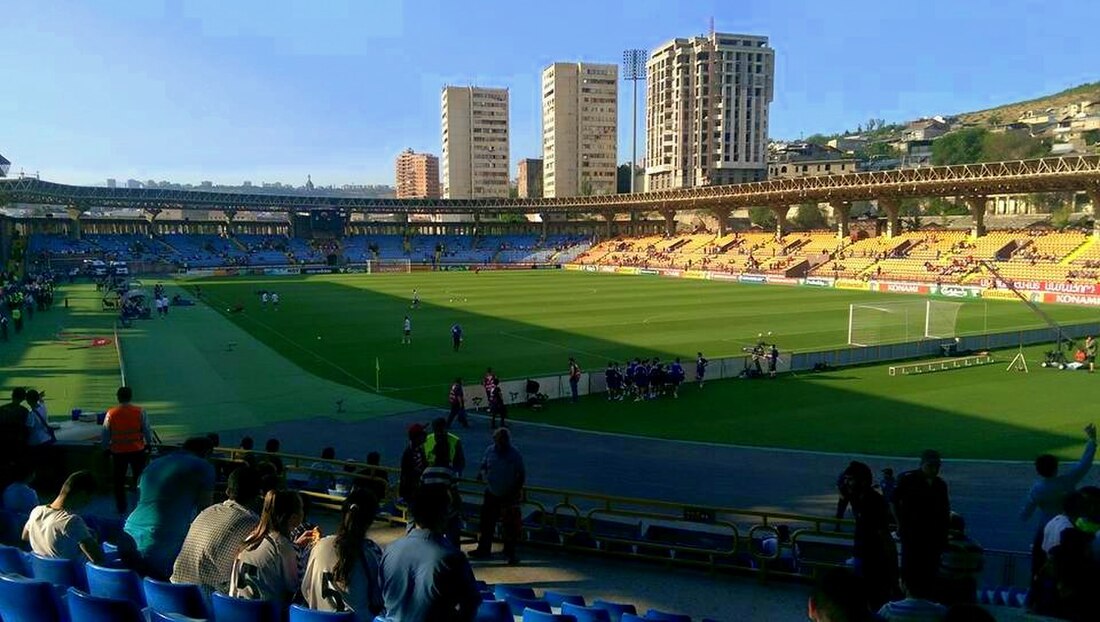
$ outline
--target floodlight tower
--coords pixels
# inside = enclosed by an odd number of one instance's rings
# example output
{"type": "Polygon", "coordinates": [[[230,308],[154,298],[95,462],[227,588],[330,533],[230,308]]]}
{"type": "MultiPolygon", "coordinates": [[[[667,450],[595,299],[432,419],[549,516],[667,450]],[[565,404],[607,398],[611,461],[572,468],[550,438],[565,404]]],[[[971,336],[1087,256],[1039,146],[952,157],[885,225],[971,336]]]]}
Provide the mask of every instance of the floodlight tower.
{"type": "Polygon", "coordinates": [[[630,166],[630,192],[635,193],[635,175],[637,139],[637,85],[639,80],[644,80],[646,76],[645,66],[648,52],[642,49],[628,49],[623,52],[623,79],[632,81],[633,85],[632,116],[632,156],[630,166]]]}

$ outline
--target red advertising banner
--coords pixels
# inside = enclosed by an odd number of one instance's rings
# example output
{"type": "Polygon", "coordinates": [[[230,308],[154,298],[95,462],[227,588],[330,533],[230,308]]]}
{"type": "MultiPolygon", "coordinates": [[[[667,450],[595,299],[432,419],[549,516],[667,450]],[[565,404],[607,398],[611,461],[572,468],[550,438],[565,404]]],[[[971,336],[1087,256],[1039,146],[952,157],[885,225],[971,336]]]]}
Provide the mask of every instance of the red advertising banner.
{"type": "Polygon", "coordinates": [[[1086,294],[1048,293],[1043,294],[1043,302],[1051,303],[1077,305],[1086,306],[1100,306],[1100,296],[1086,294]]]}
{"type": "Polygon", "coordinates": [[[894,293],[925,294],[931,293],[931,286],[926,284],[911,282],[876,282],[876,291],[894,293]]]}

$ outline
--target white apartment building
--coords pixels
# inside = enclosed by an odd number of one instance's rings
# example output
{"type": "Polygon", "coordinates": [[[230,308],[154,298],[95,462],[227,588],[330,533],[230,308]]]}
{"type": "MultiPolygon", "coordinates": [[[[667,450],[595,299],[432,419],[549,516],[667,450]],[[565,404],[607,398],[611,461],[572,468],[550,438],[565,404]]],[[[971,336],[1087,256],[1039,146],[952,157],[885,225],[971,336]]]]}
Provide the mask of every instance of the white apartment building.
{"type": "Polygon", "coordinates": [[[543,196],[548,197],[613,194],[616,190],[617,150],[617,126],[618,66],[613,64],[553,63],[542,72],[543,196]]]}
{"type": "Polygon", "coordinates": [[[713,33],[706,37],[678,38],[654,49],[647,63],[646,137],[646,191],[766,180],[769,106],[773,98],[774,52],[765,36],[713,33]]]}
{"type": "Polygon", "coordinates": [[[457,87],[447,86],[442,91],[442,173],[444,198],[490,198],[507,197],[509,193],[509,92],[504,88],[457,87]]]}

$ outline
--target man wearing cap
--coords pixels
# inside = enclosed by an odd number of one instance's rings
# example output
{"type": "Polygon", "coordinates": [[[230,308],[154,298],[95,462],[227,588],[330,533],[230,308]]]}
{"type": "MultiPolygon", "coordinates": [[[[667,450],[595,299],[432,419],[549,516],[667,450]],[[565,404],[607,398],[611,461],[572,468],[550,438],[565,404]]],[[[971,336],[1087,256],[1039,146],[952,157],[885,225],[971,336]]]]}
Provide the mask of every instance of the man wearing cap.
{"type": "Polygon", "coordinates": [[[922,454],[919,468],[902,474],[899,478],[894,497],[902,547],[901,574],[904,582],[931,585],[936,576],[941,555],[947,544],[950,521],[950,505],[947,484],[940,478],[941,456],[936,450],[925,450],[922,454]]]}

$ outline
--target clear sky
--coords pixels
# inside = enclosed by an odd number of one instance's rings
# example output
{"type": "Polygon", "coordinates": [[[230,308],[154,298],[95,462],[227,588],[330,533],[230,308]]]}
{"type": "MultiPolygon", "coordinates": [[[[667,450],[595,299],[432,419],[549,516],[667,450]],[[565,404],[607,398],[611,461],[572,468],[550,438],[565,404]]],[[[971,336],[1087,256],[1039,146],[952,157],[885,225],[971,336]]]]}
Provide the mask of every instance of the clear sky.
{"type": "MultiPolygon", "coordinates": [[[[650,49],[672,38],[705,34],[712,16],[717,31],[767,35],[777,54],[771,136],[781,138],[844,130],[875,116],[896,122],[924,115],[960,112],[1037,96],[1100,78],[1100,3],[1096,0],[925,0],[919,3],[872,0],[641,0],[471,1],[392,0],[4,0],[0,14],[0,151],[19,169],[59,182],[104,184],[107,177],[226,183],[280,181],[301,184],[309,172],[317,184],[393,183],[393,159],[403,147],[440,154],[440,89],[444,84],[510,87],[512,176],[520,157],[541,157],[539,83],[541,69],[553,61],[619,62],[623,48],[650,49]]],[[[620,161],[630,160],[630,85],[620,82],[620,161]]],[[[639,100],[639,134],[644,133],[644,108],[639,100]]]]}

